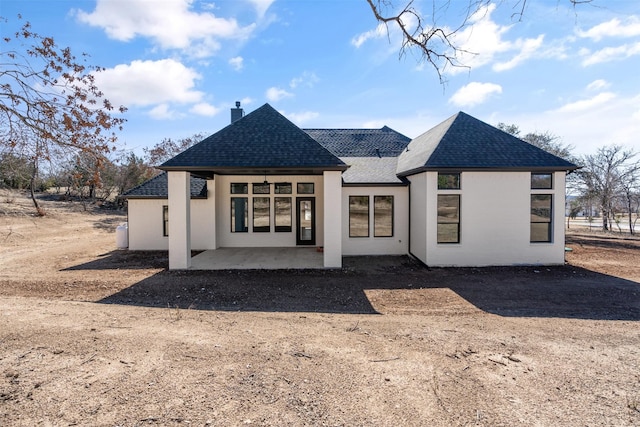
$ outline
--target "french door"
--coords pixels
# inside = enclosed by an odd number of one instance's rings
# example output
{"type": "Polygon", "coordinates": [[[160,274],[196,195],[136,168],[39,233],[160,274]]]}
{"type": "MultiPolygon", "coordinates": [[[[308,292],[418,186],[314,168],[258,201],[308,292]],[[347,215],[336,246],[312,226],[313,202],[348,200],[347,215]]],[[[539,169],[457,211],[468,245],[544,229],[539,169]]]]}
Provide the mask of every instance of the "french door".
{"type": "Polygon", "coordinates": [[[315,208],[315,197],[298,197],[296,200],[296,209],[297,213],[296,218],[296,245],[316,245],[316,239],[315,208]]]}

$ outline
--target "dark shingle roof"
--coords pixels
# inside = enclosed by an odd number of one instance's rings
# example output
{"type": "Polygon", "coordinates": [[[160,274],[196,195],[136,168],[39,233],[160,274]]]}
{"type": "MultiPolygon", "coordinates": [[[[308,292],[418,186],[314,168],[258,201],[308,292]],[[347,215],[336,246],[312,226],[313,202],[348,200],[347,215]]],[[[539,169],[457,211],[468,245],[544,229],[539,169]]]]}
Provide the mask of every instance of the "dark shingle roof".
{"type": "Polygon", "coordinates": [[[386,126],[380,129],[304,129],[308,134],[336,156],[341,157],[397,157],[405,148],[410,141],[409,138],[386,126]]]}
{"type": "MultiPolygon", "coordinates": [[[[131,189],[121,195],[122,198],[132,199],[145,198],[168,198],[168,180],[166,171],[131,189]]],[[[207,187],[206,180],[191,175],[190,186],[190,190],[191,198],[207,198],[207,187]]]]}
{"type": "Polygon", "coordinates": [[[342,174],[343,183],[348,184],[383,184],[387,185],[394,184],[401,185],[407,183],[396,175],[397,157],[343,157],[342,160],[351,167],[342,174]]]}
{"type": "Polygon", "coordinates": [[[344,170],[347,166],[338,158],[268,104],[257,109],[162,164],[159,169],[170,170],[194,170],[257,169],[316,168],[322,170],[344,170]]]}
{"type": "Polygon", "coordinates": [[[572,170],[578,168],[574,164],[547,152],[462,112],[460,112],[411,141],[406,150],[399,156],[397,173],[404,176],[426,170],[450,169],[507,170],[572,170]]]}

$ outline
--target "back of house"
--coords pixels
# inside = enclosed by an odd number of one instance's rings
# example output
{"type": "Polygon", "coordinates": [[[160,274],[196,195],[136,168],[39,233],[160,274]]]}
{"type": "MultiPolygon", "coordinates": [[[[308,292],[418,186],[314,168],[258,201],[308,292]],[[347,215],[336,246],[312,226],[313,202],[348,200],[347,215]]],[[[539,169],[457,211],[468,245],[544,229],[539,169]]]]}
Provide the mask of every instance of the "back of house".
{"type": "Polygon", "coordinates": [[[168,249],[170,269],[191,268],[191,250],[213,250],[224,248],[322,247],[324,267],[341,268],[343,255],[411,255],[430,266],[475,266],[532,264],[560,264],[564,262],[564,216],[565,176],[576,166],[462,112],[451,117],[413,140],[385,126],[379,129],[301,129],[267,104],[245,115],[238,104],[232,111],[233,123],[159,166],[163,173],[126,193],[129,212],[129,250],[168,249]]]}

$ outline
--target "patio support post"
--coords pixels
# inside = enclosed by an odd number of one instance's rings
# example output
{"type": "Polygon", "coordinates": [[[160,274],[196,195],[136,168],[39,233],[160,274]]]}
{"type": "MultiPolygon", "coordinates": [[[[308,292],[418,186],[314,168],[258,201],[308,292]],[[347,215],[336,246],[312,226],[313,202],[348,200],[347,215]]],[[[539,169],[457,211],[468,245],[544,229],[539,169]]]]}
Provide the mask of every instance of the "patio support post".
{"type": "Polygon", "coordinates": [[[324,171],[323,175],[324,183],[324,213],[323,217],[324,223],[324,268],[342,268],[342,211],[341,206],[342,200],[342,180],[340,171],[324,171]]]}
{"type": "Polygon", "coordinates": [[[168,187],[169,239],[169,269],[172,270],[190,268],[191,264],[190,195],[190,173],[183,171],[168,171],[168,187]]]}

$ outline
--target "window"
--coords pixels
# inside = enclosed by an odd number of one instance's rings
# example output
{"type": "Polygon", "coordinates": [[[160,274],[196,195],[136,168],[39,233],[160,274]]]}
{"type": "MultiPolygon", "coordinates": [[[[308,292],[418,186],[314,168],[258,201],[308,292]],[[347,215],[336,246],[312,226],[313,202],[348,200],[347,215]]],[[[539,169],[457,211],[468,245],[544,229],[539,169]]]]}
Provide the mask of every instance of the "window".
{"type": "Polygon", "coordinates": [[[437,218],[437,243],[460,243],[460,195],[455,195],[438,195],[437,218]]]}
{"type": "Polygon", "coordinates": [[[349,237],[369,237],[369,196],[349,196],[349,237]]]}
{"type": "Polygon", "coordinates": [[[460,189],[460,173],[438,173],[438,190],[455,190],[460,189]]]}
{"type": "Polygon", "coordinates": [[[298,183],[297,186],[297,193],[300,194],[314,194],[314,183],[298,183]]]}
{"type": "Polygon", "coordinates": [[[552,207],[552,195],[546,194],[531,194],[531,223],[530,242],[551,242],[551,229],[552,207]]]}
{"type": "Polygon", "coordinates": [[[531,173],[531,189],[552,189],[552,173],[531,173]]]}
{"type": "Polygon", "coordinates": [[[275,182],[274,187],[275,194],[292,194],[292,184],[290,183],[276,183],[275,182]]]}
{"type": "Polygon", "coordinates": [[[231,183],[231,194],[248,194],[248,184],[246,183],[231,183]]]}
{"type": "Polygon", "coordinates": [[[394,201],[393,196],[374,196],[374,237],[393,237],[393,211],[394,201]]]}
{"type": "Polygon", "coordinates": [[[168,208],[167,204],[162,206],[163,216],[163,236],[168,236],[169,231],[168,226],[169,226],[168,221],[169,221],[168,212],[168,208]]]}
{"type": "Polygon", "coordinates": [[[270,184],[268,183],[253,183],[253,194],[270,194],[270,184]]]}
{"type": "Polygon", "coordinates": [[[231,232],[248,232],[248,198],[244,197],[232,197],[231,200],[231,232]]]}
{"type": "Polygon", "coordinates": [[[274,201],[275,221],[275,232],[292,232],[292,197],[275,197],[274,201]]]}
{"type": "Polygon", "coordinates": [[[253,232],[270,232],[270,197],[253,197],[253,232]]]}

